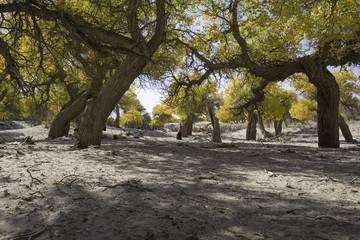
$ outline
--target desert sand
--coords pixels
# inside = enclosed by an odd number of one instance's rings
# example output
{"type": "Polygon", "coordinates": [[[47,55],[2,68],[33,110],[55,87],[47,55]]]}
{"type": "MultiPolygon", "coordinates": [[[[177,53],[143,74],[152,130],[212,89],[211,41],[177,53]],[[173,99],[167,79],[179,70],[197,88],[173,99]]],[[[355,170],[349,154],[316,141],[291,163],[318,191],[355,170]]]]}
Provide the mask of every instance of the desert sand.
{"type": "MultiPolygon", "coordinates": [[[[144,131],[144,136],[138,139],[125,135],[127,131],[109,127],[104,135],[101,147],[91,147],[87,149],[73,149],[74,137],[68,136],[53,140],[47,140],[48,129],[43,126],[35,126],[19,121],[0,121],[0,139],[6,139],[5,143],[0,144],[0,239],[142,239],[200,240],[255,239],[355,239],[360,240],[360,147],[357,143],[349,144],[341,140],[341,149],[318,148],[314,124],[285,128],[283,137],[269,141],[244,141],[245,130],[223,133],[223,143],[210,143],[210,134],[198,133],[181,141],[175,139],[176,132],[144,131]],[[23,143],[23,138],[33,135],[32,142],[23,143]]],[[[355,139],[360,139],[360,122],[354,122],[349,125],[355,139]]]]}

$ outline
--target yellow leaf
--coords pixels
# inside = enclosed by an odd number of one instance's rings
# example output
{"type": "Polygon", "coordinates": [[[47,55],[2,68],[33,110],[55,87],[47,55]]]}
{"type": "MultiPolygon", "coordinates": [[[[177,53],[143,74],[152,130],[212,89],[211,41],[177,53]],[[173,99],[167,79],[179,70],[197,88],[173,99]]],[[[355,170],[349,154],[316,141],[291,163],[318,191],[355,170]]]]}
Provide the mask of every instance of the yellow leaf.
{"type": "Polygon", "coordinates": [[[59,235],[59,230],[54,230],[53,232],[54,236],[59,236],[60,234],[59,235]]]}

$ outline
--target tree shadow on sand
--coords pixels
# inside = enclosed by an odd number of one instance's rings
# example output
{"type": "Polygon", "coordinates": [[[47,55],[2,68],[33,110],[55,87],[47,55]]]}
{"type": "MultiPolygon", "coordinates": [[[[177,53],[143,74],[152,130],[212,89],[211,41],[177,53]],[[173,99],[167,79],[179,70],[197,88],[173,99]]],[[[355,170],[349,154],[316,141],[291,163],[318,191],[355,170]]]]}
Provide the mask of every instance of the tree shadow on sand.
{"type": "Polygon", "coordinates": [[[359,149],[350,149],[348,157],[338,159],[335,154],[342,150],[330,150],[291,146],[273,145],[233,144],[235,145],[156,142],[144,140],[128,141],[105,141],[100,150],[75,150],[78,161],[94,165],[94,172],[100,172],[108,168],[115,169],[118,175],[110,177],[106,171],[96,176],[82,172],[51,185],[40,184],[35,188],[45,196],[35,194],[29,200],[17,199],[9,199],[20,203],[12,214],[1,208],[1,215],[7,223],[8,229],[0,229],[3,234],[7,232],[7,237],[14,236],[19,225],[24,226],[32,230],[48,226],[36,239],[196,239],[355,239],[360,236],[359,202],[355,203],[342,198],[325,200],[295,185],[281,185],[281,180],[288,181],[297,179],[303,183],[321,184],[334,183],[340,186],[358,189],[358,185],[351,185],[348,180],[359,173],[359,162],[353,160],[353,154],[359,154],[359,149]],[[275,176],[271,176],[268,172],[274,172],[275,176]]]}

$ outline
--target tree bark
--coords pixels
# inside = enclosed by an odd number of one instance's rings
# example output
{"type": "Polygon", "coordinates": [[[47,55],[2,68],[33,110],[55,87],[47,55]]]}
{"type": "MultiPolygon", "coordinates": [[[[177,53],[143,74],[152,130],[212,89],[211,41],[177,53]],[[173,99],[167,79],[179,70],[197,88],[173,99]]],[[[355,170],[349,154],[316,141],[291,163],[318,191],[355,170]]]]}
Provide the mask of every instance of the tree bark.
{"type": "Polygon", "coordinates": [[[78,136],[76,146],[80,148],[85,148],[91,145],[96,145],[100,146],[101,141],[102,131],[105,125],[107,118],[121,98],[130,87],[133,82],[142,72],[147,63],[146,58],[132,54],[129,54],[117,69],[112,77],[96,96],[94,96],[88,100],[82,119],[81,126],[78,136]]]}
{"type": "Polygon", "coordinates": [[[138,1],[130,1],[127,10],[127,20],[129,31],[133,44],[132,49],[138,49],[140,54],[129,52],[106,84],[97,95],[89,99],[83,115],[81,125],[75,146],[81,148],[85,148],[91,145],[99,145],[100,147],[101,141],[102,131],[108,117],[121,98],[130,87],[133,82],[143,71],[148,62],[159,47],[166,39],[166,35],[165,28],[167,24],[167,17],[165,9],[165,0],[156,0],[156,21],[155,32],[150,40],[146,43],[146,39],[142,35],[138,20],[137,11],[139,7],[138,1]]]}
{"type": "Polygon", "coordinates": [[[220,126],[219,123],[218,119],[215,114],[212,102],[209,99],[207,102],[207,107],[208,111],[211,121],[213,129],[212,134],[212,141],[215,142],[221,142],[220,126]]]}
{"type": "Polygon", "coordinates": [[[183,125],[182,132],[182,137],[187,137],[191,135],[192,135],[193,128],[193,124],[195,120],[195,115],[189,115],[185,120],[183,125]]]}
{"type": "Polygon", "coordinates": [[[68,134],[70,126],[70,122],[80,114],[84,110],[88,96],[88,92],[85,92],[73,102],[68,105],[69,106],[64,106],[64,109],[60,111],[53,121],[52,122],[51,126],[49,131],[48,138],[52,139],[60,137],[65,136],[68,134]]]}
{"type": "Polygon", "coordinates": [[[282,131],[282,127],[283,119],[279,120],[275,120],[274,123],[275,135],[278,136],[280,135],[282,131]]]}
{"type": "MultiPolygon", "coordinates": [[[[63,107],[62,111],[56,116],[51,125],[48,136],[51,140],[52,139],[68,135],[70,127],[70,122],[77,117],[84,111],[88,98],[95,96],[99,92],[102,87],[102,79],[104,75],[98,76],[93,76],[90,87],[84,92],[79,96],[75,96],[76,90],[68,91],[71,98],[70,102],[63,107]]],[[[79,126],[76,127],[79,128],[79,126]]]]}
{"type": "Polygon", "coordinates": [[[340,115],[339,118],[339,123],[340,129],[342,133],[342,134],[344,137],[346,142],[350,142],[350,143],[354,142],[354,140],[349,127],[346,122],[344,118],[340,115]]]}
{"type": "Polygon", "coordinates": [[[256,140],[256,134],[257,116],[253,113],[251,113],[249,112],[248,122],[246,132],[246,140],[256,140]]]}
{"type": "Polygon", "coordinates": [[[326,67],[321,66],[317,66],[314,62],[313,64],[306,64],[305,72],[308,77],[310,82],[316,86],[317,90],[317,119],[318,140],[319,138],[318,145],[320,147],[324,147],[339,148],[340,144],[339,137],[339,120],[338,116],[339,112],[339,100],[340,98],[339,87],[332,73],[327,70],[326,67]]]}
{"type": "Polygon", "coordinates": [[[120,110],[119,105],[118,103],[115,107],[116,112],[115,125],[116,128],[120,128],[120,123],[119,125],[120,119],[120,110]]]}

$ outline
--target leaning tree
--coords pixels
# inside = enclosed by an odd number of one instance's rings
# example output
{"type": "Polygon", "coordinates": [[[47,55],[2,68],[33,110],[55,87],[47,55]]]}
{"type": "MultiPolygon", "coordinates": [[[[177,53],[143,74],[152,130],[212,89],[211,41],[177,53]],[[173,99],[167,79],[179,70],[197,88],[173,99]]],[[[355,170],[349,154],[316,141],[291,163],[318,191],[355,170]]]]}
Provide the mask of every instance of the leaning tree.
{"type": "MultiPolygon", "coordinates": [[[[40,47],[36,50],[42,55],[47,49],[43,47],[51,44],[43,37],[45,32],[50,36],[61,34],[65,43],[77,43],[100,55],[100,63],[103,58],[113,57],[120,60],[117,65],[113,67],[112,74],[106,82],[91,81],[97,86],[90,85],[88,90],[66,108],[72,114],[65,114],[65,118],[59,122],[64,123],[76,115],[85,103],[86,105],[83,112],[80,131],[78,135],[77,146],[82,148],[92,145],[100,145],[102,130],[108,116],[135,79],[141,75],[148,64],[156,61],[153,56],[161,45],[167,40],[167,32],[180,24],[184,25],[192,23],[188,21],[183,21],[188,15],[179,13],[188,12],[189,2],[195,5],[194,1],[167,1],[163,0],[147,1],[136,0],[107,2],[99,1],[56,1],[44,0],[40,1],[7,1],[0,5],[0,11],[6,19],[5,23],[10,27],[4,33],[5,44],[1,44],[1,53],[7,62],[8,72],[15,80],[22,77],[16,66],[16,59],[13,54],[16,50],[16,45],[11,45],[16,39],[16,34],[9,34],[25,31],[35,31],[33,38],[40,47]],[[52,25],[57,30],[50,33],[46,30],[52,25]],[[20,24],[25,18],[27,24],[20,24]]],[[[77,52],[80,58],[87,59],[87,52],[77,52]]]]}

